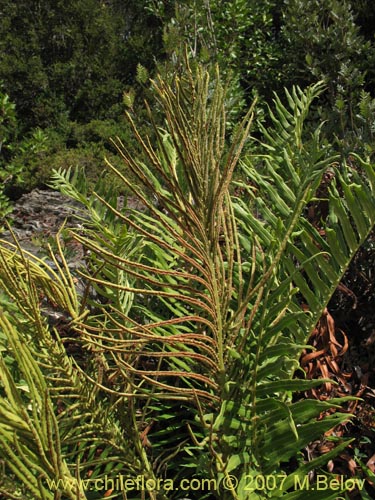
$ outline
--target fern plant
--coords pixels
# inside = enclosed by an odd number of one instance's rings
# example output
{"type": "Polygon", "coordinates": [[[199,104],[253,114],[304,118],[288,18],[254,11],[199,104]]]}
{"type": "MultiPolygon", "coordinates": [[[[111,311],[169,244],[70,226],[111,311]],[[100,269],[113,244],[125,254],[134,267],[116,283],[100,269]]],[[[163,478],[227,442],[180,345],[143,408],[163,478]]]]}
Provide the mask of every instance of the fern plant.
{"type": "MultiPolygon", "coordinates": [[[[312,441],[350,417],[339,409],[345,399],[325,401],[297,400],[293,396],[323,382],[296,377],[301,351],[350,261],[375,224],[375,171],[369,162],[356,158],[356,167],[326,157],[319,141],[320,130],[305,138],[304,125],[310,104],[323,90],[322,84],[286,93],[286,105],[276,96],[270,116],[274,126],[263,130],[263,143],[257,146],[249,134],[254,112],[253,106],[235,130],[229,146],[226,131],[226,86],[200,68],[169,84],[160,79],[152,83],[165,117],[165,129],[158,128],[149,109],[155,143],[142,136],[129,116],[141,153],[136,158],[117,140],[118,150],[137,185],[108,163],[108,167],[142,203],[144,211],[121,208],[104,191],[85,197],[83,179],[78,172],[55,172],[51,184],[85,204],[91,215],[91,225],[70,235],[86,249],[86,266],[73,276],[58,240],[54,268],[21,250],[18,244],[1,243],[1,286],[20,309],[16,316],[3,311],[2,327],[9,342],[4,346],[6,357],[14,359],[13,367],[1,362],[0,419],[1,454],[6,477],[15,477],[34,498],[95,498],[80,479],[106,484],[105,498],[216,498],[227,499],[303,498],[306,494],[301,485],[309,472],[318,469],[348,445],[342,441],[328,454],[308,461],[300,452],[312,441]],[[328,168],[335,172],[322,200],[318,199],[321,178],[328,168]],[[60,314],[61,322],[51,326],[42,311],[46,303],[60,314]],[[323,201],[330,208],[319,220],[311,217],[311,209],[323,201]],[[107,480],[121,477],[134,481],[128,489],[107,480]],[[54,479],[63,479],[55,493],[45,487],[54,479]],[[241,170],[242,181],[233,181],[234,169],[241,170]],[[263,485],[258,479],[269,477],[276,482],[263,485]]],[[[309,489],[310,499],[336,499],[338,491],[309,489]]],[[[13,499],[17,493],[8,482],[0,486],[13,499]]]]}

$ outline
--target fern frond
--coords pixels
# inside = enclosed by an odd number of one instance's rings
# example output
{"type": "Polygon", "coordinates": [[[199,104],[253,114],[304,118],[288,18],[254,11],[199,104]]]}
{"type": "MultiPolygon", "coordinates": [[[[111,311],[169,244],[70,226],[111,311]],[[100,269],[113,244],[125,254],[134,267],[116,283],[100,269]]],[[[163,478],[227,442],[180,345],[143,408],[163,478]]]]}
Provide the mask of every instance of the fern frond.
{"type": "MultiPolygon", "coordinates": [[[[245,143],[253,140],[249,135],[253,112],[252,106],[227,146],[225,85],[199,67],[195,74],[189,69],[171,85],[159,78],[152,85],[166,120],[164,130],[154,124],[151,108],[147,108],[156,142],[142,136],[132,118],[128,117],[142,154],[136,158],[118,141],[118,151],[136,183],[108,163],[110,170],[142,203],[144,211],[121,210],[101,186],[85,200],[78,188],[87,189],[77,173],[55,173],[55,186],[85,204],[92,220],[88,227],[70,233],[87,251],[86,265],[73,277],[60,246],[52,268],[24,252],[17,246],[2,245],[1,285],[20,308],[20,317],[15,319],[20,336],[32,343],[29,351],[35,357],[27,384],[46,387],[55,416],[53,431],[60,440],[60,451],[50,459],[53,467],[61,458],[76,464],[82,474],[92,469],[99,477],[108,466],[112,471],[123,470],[134,476],[139,470],[153,478],[164,471],[174,479],[190,477],[215,477],[217,498],[264,499],[264,492],[246,492],[242,478],[281,473],[287,477],[278,495],[287,498],[303,498],[304,491],[288,492],[296,477],[307,472],[309,466],[301,461],[293,472],[284,465],[312,440],[351,417],[339,409],[344,400],[295,402],[294,396],[325,381],[296,378],[301,350],[307,349],[307,339],[349,263],[375,223],[374,166],[357,158],[357,168],[328,157],[320,144],[320,127],[310,135],[304,131],[310,105],[323,89],[321,82],[303,91],[297,87],[286,93],[286,103],[276,95],[270,117],[274,126],[262,130],[263,139],[252,156],[241,158],[245,143]],[[38,296],[39,291],[64,315],[65,324],[51,329],[39,311],[38,296]],[[235,181],[244,194],[243,199],[231,195],[232,175],[241,162],[244,181],[235,181]],[[329,208],[319,219],[310,213],[323,203],[329,208]],[[335,176],[322,192],[322,176],[328,171],[335,176]],[[74,291],[74,279],[78,277],[85,285],[84,294],[74,291]],[[67,342],[85,356],[70,355],[67,342]],[[177,410],[182,418],[170,417],[177,410]],[[145,451],[145,441],[154,453],[145,451]],[[333,412],[321,420],[319,414],[333,412]],[[229,487],[224,493],[223,480],[229,487]]],[[[41,442],[37,461],[44,457],[49,429],[33,407],[29,413],[41,442]]],[[[12,428],[27,442],[30,430],[18,415],[12,428]]],[[[310,467],[319,467],[347,445],[343,442],[332,452],[311,462],[310,467]]],[[[7,376],[7,398],[18,407],[17,392],[10,390],[12,379],[7,376]]],[[[30,356],[21,349],[19,363],[26,363],[30,356]]],[[[6,455],[13,468],[20,454],[6,455]]],[[[44,396],[36,396],[39,406],[46,405],[44,396]]],[[[329,492],[319,492],[321,499],[332,498],[329,492]]],[[[9,409],[8,402],[1,406],[4,417],[9,409]]],[[[5,439],[9,439],[9,427],[3,427],[5,439]]],[[[165,491],[154,495],[166,498],[165,491]]]]}

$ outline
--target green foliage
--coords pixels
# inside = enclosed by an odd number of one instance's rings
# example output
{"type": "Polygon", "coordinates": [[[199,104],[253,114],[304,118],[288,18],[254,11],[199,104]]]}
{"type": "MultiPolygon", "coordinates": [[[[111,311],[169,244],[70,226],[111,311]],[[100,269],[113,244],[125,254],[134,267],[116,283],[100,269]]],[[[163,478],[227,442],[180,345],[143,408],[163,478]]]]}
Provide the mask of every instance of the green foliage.
{"type": "MultiPolygon", "coordinates": [[[[118,123],[113,128],[121,127],[124,107],[139,116],[142,112],[144,98],[154,100],[154,91],[149,82],[156,70],[171,82],[175,73],[184,72],[186,53],[191,65],[202,64],[208,69],[219,63],[223,77],[230,76],[230,87],[227,93],[228,132],[232,131],[243,111],[254,98],[258,97],[257,115],[262,118],[275,90],[280,94],[284,88],[298,85],[303,88],[320,80],[327,83],[327,92],[316,104],[315,112],[310,115],[310,121],[327,121],[323,134],[345,157],[351,150],[366,154],[374,149],[372,125],[358,110],[363,105],[362,94],[367,92],[369,102],[373,99],[375,50],[373,30],[374,7],[368,0],[355,2],[332,0],[294,0],[251,2],[244,0],[219,1],[196,0],[163,2],[151,0],[136,2],[114,0],[40,1],[30,6],[30,2],[2,0],[0,7],[2,22],[0,28],[0,79],[4,81],[5,92],[16,105],[18,114],[17,135],[21,141],[31,137],[35,130],[42,130],[49,136],[59,134],[61,146],[57,152],[55,141],[44,154],[19,154],[14,167],[27,169],[23,188],[28,189],[44,183],[55,160],[58,168],[66,164],[75,165],[71,157],[83,158],[84,163],[93,164],[88,145],[79,145],[76,153],[71,152],[72,143],[65,148],[66,136],[71,128],[83,128],[90,123],[118,123]]],[[[98,138],[94,155],[106,153],[107,146],[101,152],[102,138],[98,138]]],[[[161,126],[163,118],[154,104],[154,118],[161,126]]],[[[142,115],[147,134],[151,133],[147,117],[142,115]]],[[[109,132],[105,137],[116,137],[109,132]]]]}
{"type": "Polygon", "coordinates": [[[9,96],[2,91],[0,97],[1,101],[0,102],[1,110],[0,119],[1,135],[0,150],[3,156],[5,155],[7,149],[11,151],[12,147],[9,141],[13,139],[15,134],[16,125],[16,121],[15,104],[10,101],[9,96]]]}
{"type": "MultiPolygon", "coordinates": [[[[120,162],[116,159],[115,150],[110,138],[119,137],[131,146],[134,142],[130,135],[130,130],[124,120],[116,122],[112,120],[93,120],[85,124],[74,122],[68,122],[62,130],[50,129],[35,129],[25,136],[23,140],[18,142],[12,161],[13,165],[22,171],[22,179],[14,178],[9,184],[8,191],[17,188],[25,188],[30,189],[47,184],[54,169],[67,169],[71,167],[84,167],[86,174],[92,185],[94,185],[103,172],[104,157],[108,157],[121,168],[120,162]]],[[[116,185],[116,179],[112,179],[112,185],[116,185]]]]}
{"type": "Polygon", "coordinates": [[[322,1],[312,0],[305,1],[295,0],[256,2],[237,0],[228,2],[205,1],[171,2],[167,7],[161,2],[149,2],[149,8],[161,21],[164,27],[164,46],[168,57],[166,61],[158,66],[164,77],[183,68],[186,50],[192,65],[198,62],[209,66],[212,62],[219,63],[223,75],[231,73],[231,88],[227,95],[231,105],[229,121],[236,122],[246,102],[250,102],[255,96],[260,96],[257,115],[262,116],[265,108],[271,100],[273,91],[281,92],[284,87],[289,88],[293,85],[306,86],[324,79],[328,90],[316,105],[315,112],[310,115],[310,120],[327,122],[323,133],[329,142],[345,156],[353,150],[361,154],[373,149],[373,139],[370,125],[360,117],[357,112],[362,93],[365,89],[373,93],[374,84],[373,73],[375,50],[373,35],[365,13],[369,10],[370,20],[373,7],[365,2],[352,5],[349,1],[326,0],[322,1]]]}
{"type": "Polygon", "coordinates": [[[327,83],[326,99],[318,110],[320,119],[327,121],[326,134],[330,140],[336,137],[336,145],[346,156],[350,150],[363,151],[363,141],[368,138],[369,130],[363,133],[363,124],[356,118],[356,110],[367,79],[368,61],[369,55],[374,54],[374,47],[369,40],[365,40],[355,19],[351,3],[347,1],[327,0],[323,2],[314,0],[303,1],[297,0],[287,0],[284,7],[280,41],[283,49],[283,58],[285,66],[288,70],[284,72],[283,84],[289,86],[296,82],[301,85],[306,85],[322,79],[327,83]]]}
{"type": "MultiPolygon", "coordinates": [[[[25,490],[31,491],[34,498],[54,498],[45,486],[52,478],[102,478],[120,473],[134,480],[141,473],[146,479],[159,480],[160,487],[143,491],[142,496],[156,499],[181,498],[181,490],[167,488],[166,478],[177,486],[181,480],[213,481],[211,491],[189,489],[189,498],[251,499],[278,498],[303,499],[307,492],[294,486],[312,470],[319,470],[348,444],[342,441],[329,453],[310,461],[300,453],[309,443],[351,416],[339,410],[345,399],[322,402],[308,399],[296,402],[294,395],[324,382],[295,377],[306,341],[357,249],[375,224],[375,180],[374,165],[355,156],[355,167],[328,156],[320,141],[320,127],[308,135],[303,127],[310,107],[323,90],[322,82],[301,91],[297,86],[286,93],[286,102],[276,96],[268,115],[273,126],[262,129],[262,140],[253,156],[243,156],[244,143],[255,141],[249,136],[254,110],[253,105],[234,131],[229,146],[226,141],[226,90],[217,74],[212,83],[208,72],[199,67],[175,78],[172,86],[160,77],[152,84],[165,118],[165,129],[158,127],[149,108],[148,112],[155,142],[141,135],[131,116],[127,115],[142,153],[135,155],[118,140],[118,151],[136,184],[109,162],[108,166],[142,205],[142,211],[119,205],[104,183],[92,195],[80,171],[54,172],[54,186],[85,204],[91,217],[86,228],[71,232],[71,237],[84,249],[87,264],[74,275],[68,267],[58,235],[51,265],[3,241],[1,248],[0,286],[19,308],[20,316],[3,315],[2,327],[9,342],[7,354],[15,359],[21,378],[11,373],[4,361],[1,366],[0,435],[4,445],[0,451],[7,473],[15,474],[25,490]],[[330,167],[335,173],[323,197],[330,209],[318,222],[309,219],[309,206],[320,200],[319,189],[322,176],[330,167]],[[260,489],[247,490],[249,479],[261,475],[276,475],[280,480],[276,491],[260,489]],[[236,182],[245,194],[244,198],[229,195],[236,168],[242,168],[245,180],[236,182]],[[61,321],[51,325],[51,308],[61,321]],[[25,395],[19,384],[24,379],[25,395]],[[22,461],[30,467],[16,467],[22,461]]],[[[341,491],[309,491],[310,499],[334,499],[341,491]]],[[[140,491],[127,491],[127,498],[139,498],[140,491]]],[[[90,497],[81,487],[80,498],[90,497]]]]}
{"type": "Polygon", "coordinates": [[[281,53],[278,43],[278,20],[280,16],[280,2],[269,0],[261,2],[248,2],[244,0],[227,1],[224,6],[221,2],[212,2],[212,14],[217,43],[218,59],[220,66],[224,68],[229,66],[238,78],[245,92],[245,96],[249,101],[249,94],[256,92],[265,97],[269,97],[269,82],[273,81],[273,90],[279,89],[283,78],[280,68],[281,53]]]}
{"type": "Polygon", "coordinates": [[[370,93],[362,90],[360,94],[360,100],[357,106],[355,118],[356,124],[356,145],[358,150],[364,149],[367,155],[373,155],[373,149],[375,129],[375,122],[374,118],[375,108],[375,99],[371,97],[370,93]]]}
{"type": "Polygon", "coordinates": [[[126,2],[90,0],[68,1],[42,0],[35,4],[22,0],[15,3],[8,0],[2,0],[0,7],[2,21],[0,29],[0,74],[22,118],[22,125],[27,131],[35,127],[59,127],[69,119],[85,123],[94,119],[116,119],[122,111],[121,98],[124,85],[134,82],[136,66],[147,58],[148,64],[153,67],[152,57],[158,56],[158,26],[152,26],[152,18],[141,6],[126,2]]]}
{"type": "Polygon", "coordinates": [[[11,206],[5,192],[8,183],[14,178],[19,178],[21,169],[12,163],[12,159],[16,146],[15,142],[17,131],[17,121],[16,117],[15,104],[12,103],[8,95],[4,93],[2,87],[0,87],[0,220],[11,211],[11,206]]]}

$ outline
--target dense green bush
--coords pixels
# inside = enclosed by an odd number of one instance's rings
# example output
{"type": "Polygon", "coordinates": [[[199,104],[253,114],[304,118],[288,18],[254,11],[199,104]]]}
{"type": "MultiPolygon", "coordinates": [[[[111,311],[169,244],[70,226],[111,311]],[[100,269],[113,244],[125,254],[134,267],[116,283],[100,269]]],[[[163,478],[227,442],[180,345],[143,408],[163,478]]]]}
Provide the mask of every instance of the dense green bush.
{"type": "Polygon", "coordinates": [[[363,37],[356,22],[351,4],[347,1],[327,0],[323,2],[315,0],[286,0],[284,9],[280,38],[283,49],[283,82],[287,87],[296,82],[301,85],[307,85],[319,80],[325,80],[328,89],[317,111],[321,120],[326,120],[325,133],[330,140],[335,139],[335,145],[346,155],[350,149],[361,149],[370,137],[372,128],[361,118],[359,104],[365,105],[363,98],[367,80],[368,56],[375,53],[374,44],[363,37]]]}
{"type": "MultiPolygon", "coordinates": [[[[235,0],[224,3],[214,0],[156,2],[150,0],[140,3],[116,1],[82,0],[78,2],[55,2],[44,0],[31,6],[25,1],[14,2],[2,0],[0,7],[2,22],[0,28],[0,77],[4,82],[5,92],[16,105],[18,114],[17,132],[19,141],[29,140],[39,128],[49,137],[60,134],[60,148],[53,137],[48,140],[48,150],[29,158],[21,153],[16,163],[25,167],[28,173],[24,187],[28,189],[45,181],[45,174],[39,171],[49,172],[56,155],[58,168],[65,150],[71,164],[72,148],[77,147],[76,157],[85,157],[84,150],[97,143],[96,152],[112,150],[107,138],[114,137],[123,126],[124,103],[132,108],[132,112],[140,115],[145,95],[153,103],[155,120],[163,126],[148,78],[154,76],[155,68],[167,79],[183,71],[186,51],[192,65],[199,63],[209,67],[218,62],[223,75],[231,74],[231,87],[228,93],[228,131],[236,123],[245,106],[258,96],[257,114],[267,116],[266,107],[272,102],[274,90],[279,93],[295,84],[303,87],[324,79],[328,90],[315,105],[315,111],[309,114],[309,121],[327,121],[321,133],[345,156],[351,150],[368,154],[374,149],[372,120],[375,79],[374,73],[375,49],[373,27],[374,5],[367,0],[352,4],[348,1],[328,0],[293,0],[253,2],[235,0]]],[[[152,127],[143,114],[144,126],[148,134],[152,133],[152,127]]],[[[85,163],[92,163],[89,152],[85,163]]]]}
{"type": "MultiPolygon", "coordinates": [[[[12,163],[22,174],[22,178],[14,178],[8,182],[7,191],[8,195],[14,198],[24,191],[37,187],[45,186],[48,182],[54,169],[67,169],[71,167],[80,167],[84,168],[90,184],[94,185],[103,172],[103,165],[106,157],[122,168],[118,161],[115,148],[112,141],[118,138],[130,147],[134,147],[134,141],[131,137],[129,127],[124,119],[115,121],[111,120],[96,120],[83,124],[75,122],[67,122],[63,129],[35,129],[25,136],[23,140],[19,140],[13,154],[12,163]]],[[[116,180],[112,178],[112,185],[116,185],[116,180]]]]}
{"type": "Polygon", "coordinates": [[[17,150],[17,144],[16,140],[18,131],[15,105],[0,86],[0,220],[11,211],[11,206],[8,198],[6,194],[7,187],[14,181],[19,182],[21,178],[22,167],[14,164],[13,160],[17,150]]]}
{"type": "Polygon", "coordinates": [[[0,4],[1,23],[0,30],[0,79],[4,80],[7,91],[16,105],[22,120],[22,128],[27,131],[35,127],[55,128],[68,119],[85,123],[94,119],[117,119],[121,111],[121,98],[124,85],[134,82],[136,65],[147,57],[149,66],[153,65],[153,57],[159,57],[160,30],[149,12],[145,11],[143,6],[133,2],[87,0],[69,1],[42,0],[36,3],[21,0],[17,2],[2,0],[0,4]]]}

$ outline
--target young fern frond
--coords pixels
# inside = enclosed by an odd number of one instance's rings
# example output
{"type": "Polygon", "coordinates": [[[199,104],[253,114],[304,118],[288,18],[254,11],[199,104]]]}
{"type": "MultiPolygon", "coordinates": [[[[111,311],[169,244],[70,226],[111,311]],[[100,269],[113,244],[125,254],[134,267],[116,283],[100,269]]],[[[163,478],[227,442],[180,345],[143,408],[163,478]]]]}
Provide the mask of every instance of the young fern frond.
{"type": "MultiPolygon", "coordinates": [[[[59,480],[67,484],[74,482],[74,478],[65,461],[62,453],[58,422],[48,390],[48,385],[32,353],[19,335],[18,332],[5,315],[0,318],[0,327],[5,332],[10,343],[9,348],[18,363],[18,367],[24,379],[24,384],[28,391],[22,394],[2,357],[0,357],[0,377],[5,393],[0,400],[0,441],[2,445],[2,454],[10,470],[33,496],[33,498],[55,498],[54,493],[50,490],[48,481],[59,480]]],[[[72,500],[86,498],[84,492],[67,488],[62,488],[65,495],[72,500]]]]}
{"type": "MultiPolygon", "coordinates": [[[[7,474],[14,474],[25,486],[25,498],[55,498],[54,486],[70,499],[86,498],[84,489],[77,479],[77,469],[82,479],[87,480],[94,469],[97,478],[102,478],[107,473],[121,471],[135,476],[146,469],[142,448],[140,455],[128,452],[140,438],[136,433],[131,437],[132,422],[126,416],[119,425],[118,418],[111,408],[112,404],[122,407],[116,399],[111,404],[103,399],[96,384],[88,383],[87,377],[82,375],[76,363],[83,363],[88,374],[93,372],[96,381],[101,380],[103,370],[100,357],[101,350],[85,345],[84,339],[77,342],[75,327],[89,311],[80,314],[80,304],[67,299],[78,296],[71,293],[67,285],[75,280],[68,268],[53,270],[43,261],[23,252],[17,254],[12,246],[7,243],[0,250],[1,263],[0,274],[1,286],[19,307],[18,313],[10,320],[5,313],[0,319],[1,330],[7,339],[5,360],[0,359],[0,435],[7,474]],[[75,362],[67,351],[72,342],[79,343],[81,354],[75,362]],[[11,372],[4,361],[11,356],[14,362],[11,372]],[[48,323],[54,319],[54,313],[59,318],[55,328],[48,323]],[[60,272],[64,272],[64,279],[60,279],[60,272]],[[64,338],[60,339],[60,333],[64,333],[64,338]]],[[[0,480],[0,489],[10,493],[9,485],[2,485],[0,480]]],[[[61,252],[59,260],[64,257],[61,252]]]]}
{"type": "MultiPolygon", "coordinates": [[[[225,117],[222,94],[217,85],[210,98],[208,75],[198,74],[197,79],[176,80],[173,90],[163,82],[157,82],[155,87],[166,116],[167,131],[155,128],[158,148],[143,140],[132,122],[133,128],[146,157],[157,174],[151,175],[143,160],[135,159],[120,146],[126,165],[158,202],[147,204],[149,213],[123,215],[113,210],[121,220],[144,238],[148,249],[141,263],[122,262],[113,255],[104,257],[134,276],[145,288],[127,289],[144,298],[122,321],[132,326],[122,328],[123,335],[134,350],[129,351],[130,361],[118,359],[121,340],[110,338],[104,340],[107,349],[116,352],[118,370],[140,397],[161,397],[198,399],[203,420],[207,400],[217,408],[218,414],[211,423],[212,441],[217,442],[217,431],[229,435],[235,427],[243,429],[246,452],[241,451],[241,438],[235,439],[224,455],[220,443],[211,450],[220,459],[217,463],[218,478],[224,479],[230,470],[249,472],[249,462],[258,463],[259,470],[271,473],[281,460],[276,456],[268,463],[271,441],[264,438],[264,428],[276,439],[280,427],[270,428],[268,415],[271,410],[275,422],[284,415],[288,415],[287,426],[280,435],[285,451],[282,459],[286,461],[312,437],[307,429],[315,429],[317,434],[346,419],[347,415],[339,413],[321,423],[304,422],[305,415],[299,413],[299,406],[291,403],[289,394],[323,382],[292,380],[300,353],[306,346],[307,338],[343,274],[338,267],[324,271],[329,286],[316,291],[322,281],[318,267],[325,269],[331,252],[327,244],[305,215],[308,204],[314,195],[324,172],[334,161],[319,151],[318,132],[305,144],[303,125],[309,106],[322,90],[320,83],[303,93],[299,88],[287,95],[290,111],[276,98],[276,115],[271,114],[276,128],[264,132],[270,154],[243,162],[244,175],[255,185],[257,197],[248,204],[242,199],[231,199],[228,188],[251,122],[251,110],[246,117],[228,154],[224,155],[225,117]],[[307,314],[302,306],[305,301],[310,305],[307,314]],[[236,418],[237,411],[244,414],[244,420],[236,418]],[[153,359],[152,368],[148,368],[147,359],[153,359]],[[313,284],[305,281],[306,272],[313,284]],[[202,363],[197,372],[197,359],[202,363]],[[287,447],[292,435],[296,436],[287,447]]],[[[350,258],[373,226],[371,218],[355,214],[354,218],[361,227],[363,239],[352,239],[350,258]]],[[[78,240],[99,256],[102,252],[83,237],[78,240]]],[[[112,167],[116,174],[131,188],[129,181],[112,167]]],[[[321,410],[318,404],[313,415],[317,416],[321,410]]],[[[117,331],[121,332],[121,322],[116,321],[117,331]]],[[[374,198],[368,189],[366,200],[374,198]]],[[[139,194],[138,186],[132,192],[139,194]]]]}

